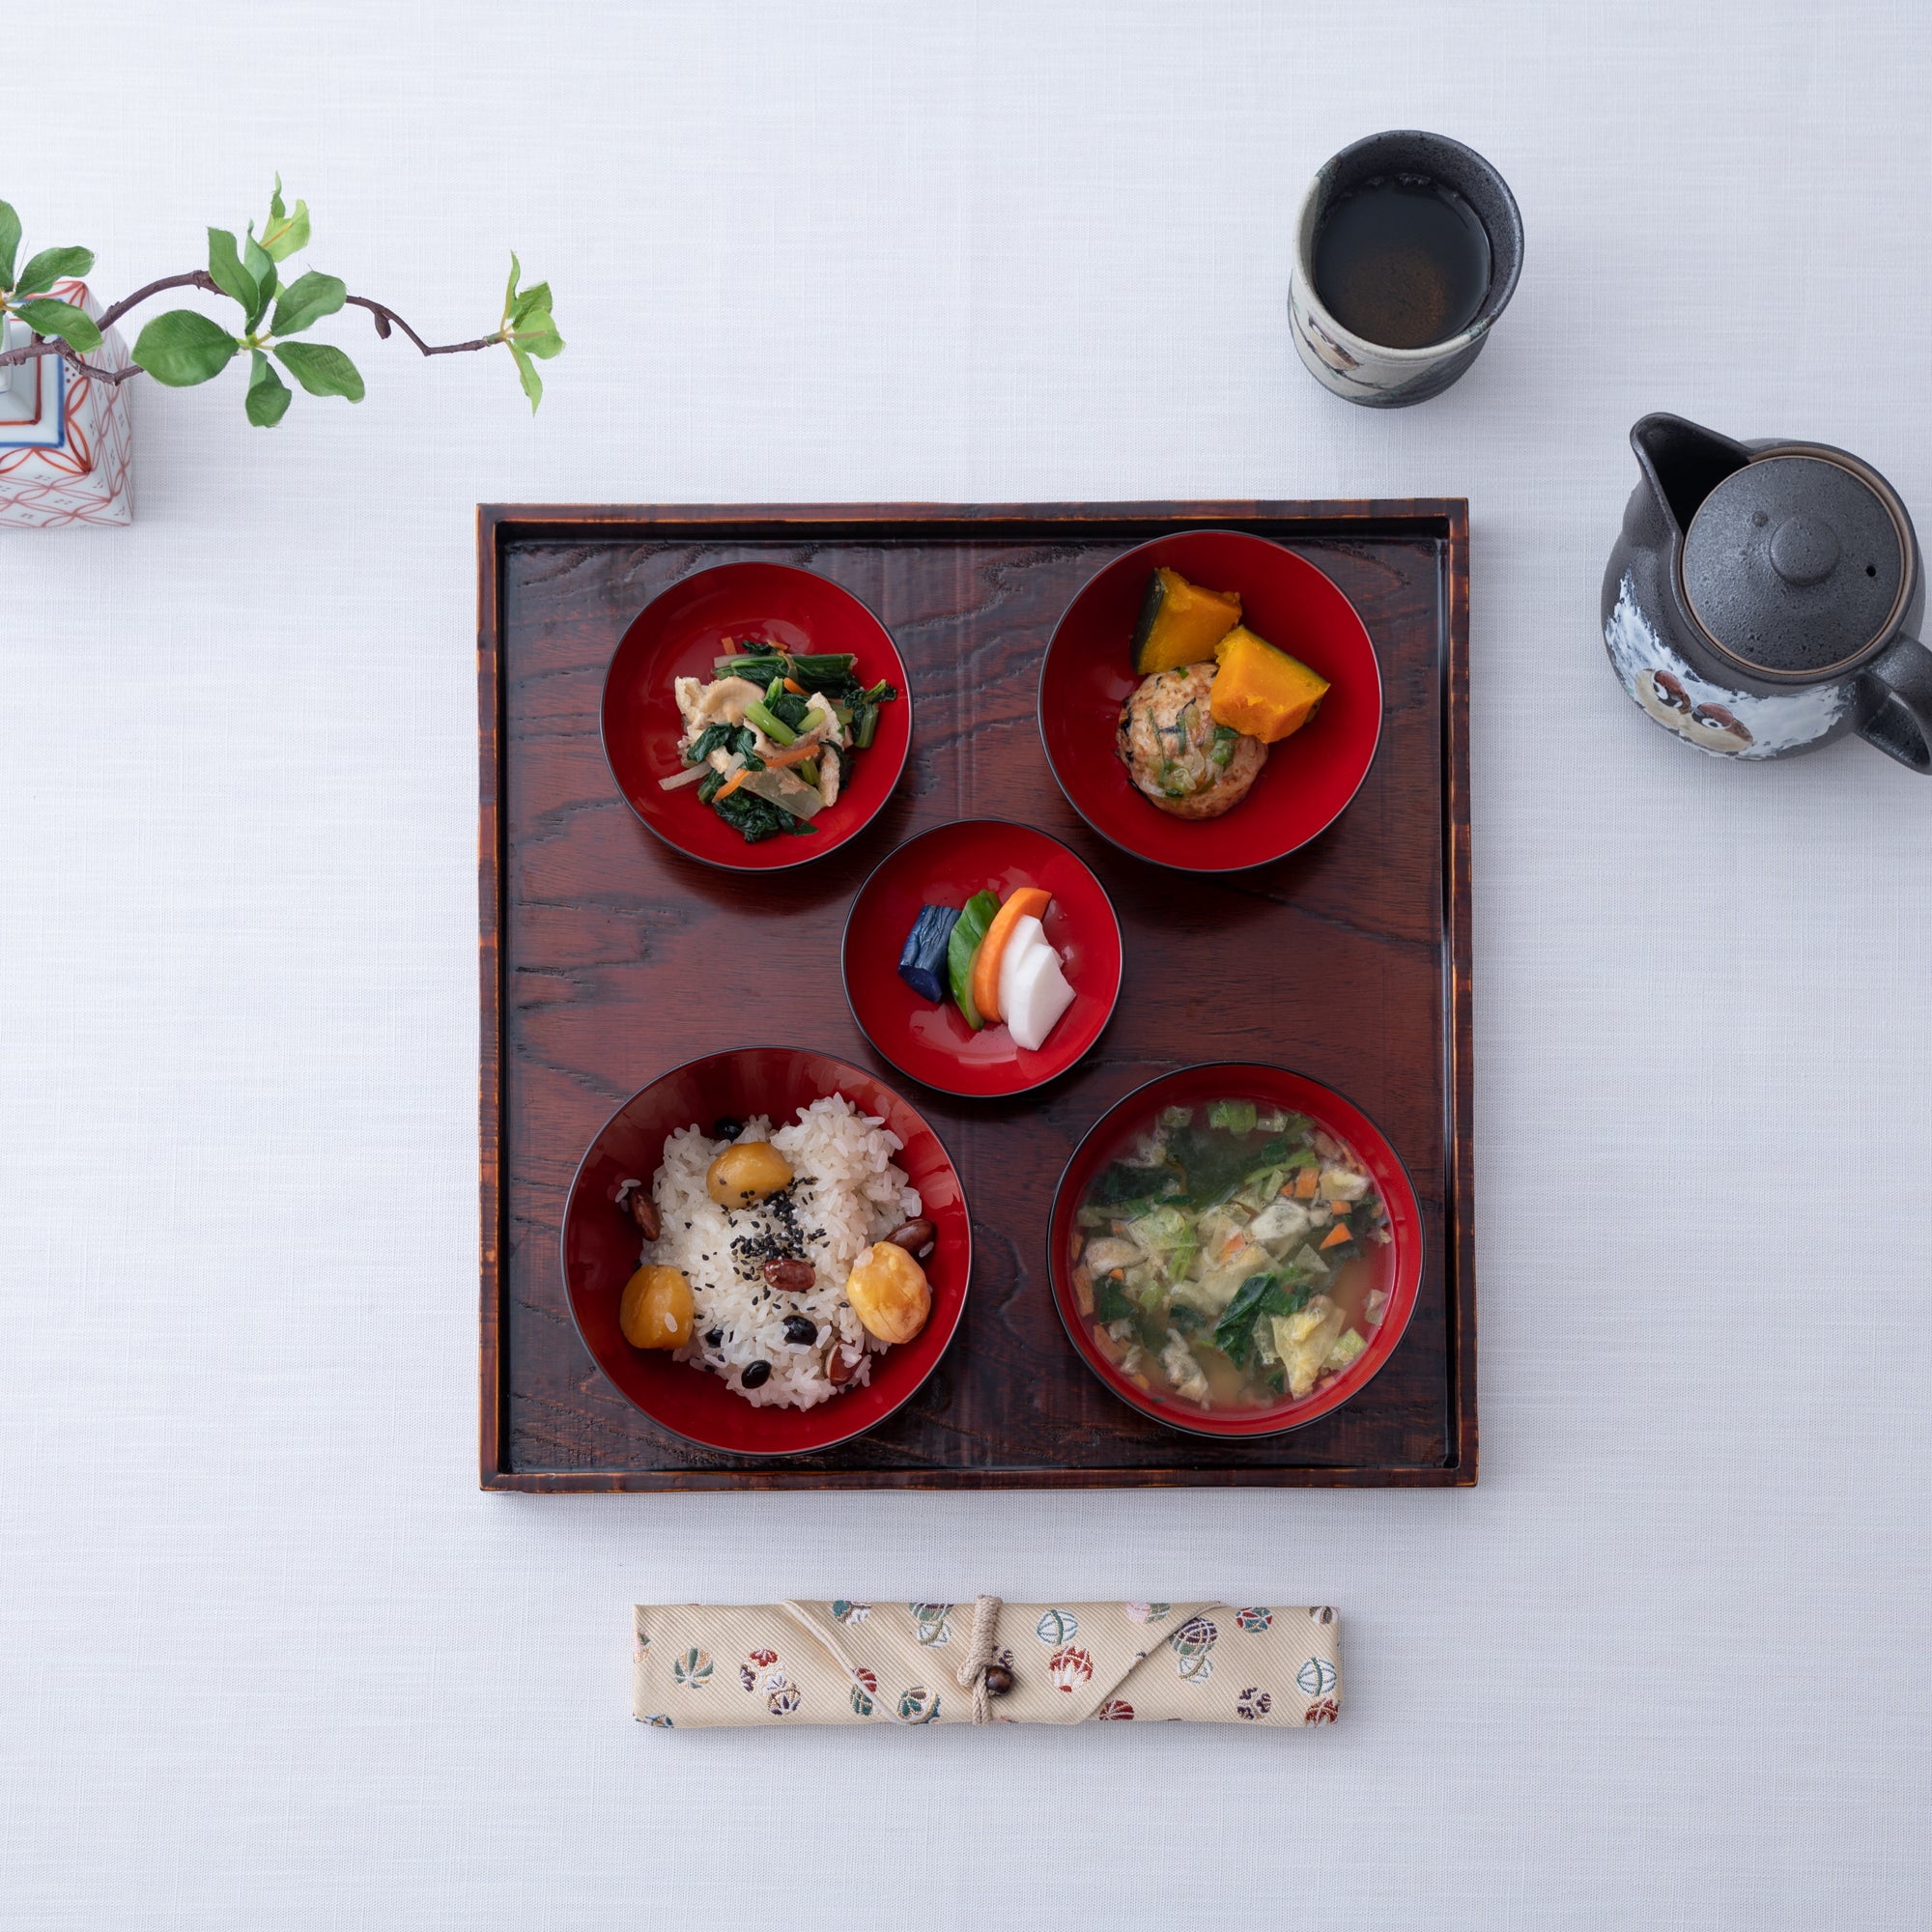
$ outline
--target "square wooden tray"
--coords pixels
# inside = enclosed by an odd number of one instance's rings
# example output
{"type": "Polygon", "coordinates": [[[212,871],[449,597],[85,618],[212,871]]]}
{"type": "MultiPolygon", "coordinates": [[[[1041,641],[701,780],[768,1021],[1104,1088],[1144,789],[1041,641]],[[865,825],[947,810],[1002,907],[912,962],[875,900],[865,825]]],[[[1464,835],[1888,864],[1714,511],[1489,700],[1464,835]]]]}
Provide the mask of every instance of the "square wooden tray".
{"type": "Polygon", "coordinates": [[[607,1491],[756,1488],[1471,1485],[1477,1478],[1472,1209],[1466,503],[1434,500],[996,506],[484,506],[479,510],[481,1485],[492,1490],[607,1491]],[[759,1032],[876,1067],[934,1123],[958,1165],[975,1219],[976,1271],[959,1336],[917,1399],[874,1433],[821,1455],[773,1464],[712,1454],[658,1431],[604,1379],[575,1333],[560,1274],[558,1224],[578,1158],[612,1109],[672,1064],[742,1041],[736,1016],[751,994],[782,998],[782,1016],[759,1032]],[[1112,1101],[1162,1069],[1217,1057],[1276,1060],[1339,1087],[1376,1118],[1409,1164],[1430,1242],[1417,1312],[1386,1368],[1351,1404],[1303,1430],[1255,1444],[1225,1444],[1166,1431],[1110,1397],[1066,1345],[1045,1285],[1043,1235],[1055,1179],[1078,1137],[1112,1101]],[[1081,583],[1126,546],[1203,525],[1254,531],[1308,556],[1352,598],[1378,649],[1385,689],[1385,726],[1375,769],[1339,823],[1304,851],[1257,873],[1196,880],[1138,864],[1094,836],[1064,800],[1045,764],[1034,715],[1037,666],[1055,621],[1081,583]],[[671,582],[713,564],[753,556],[793,562],[841,582],[882,617],[906,660],[919,706],[911,761],[895,797],[863,836],[822,862],[779,874],[728,875],[686,860],[647,834],[619,796],[600,750],[599,700],[607,663],[631,619],[671,582]],[[896,841],[935,824],[974,814],[1028,820],[1065,839],[1094,868],[1119,909],[1128,951],[1122,1004],[1093,1055],[1055,1085],[1009,1102],[967,1102],[920,1088],[874,1056],[849,1016],[837,961],[844,913],[862,878],[896,841]]]}

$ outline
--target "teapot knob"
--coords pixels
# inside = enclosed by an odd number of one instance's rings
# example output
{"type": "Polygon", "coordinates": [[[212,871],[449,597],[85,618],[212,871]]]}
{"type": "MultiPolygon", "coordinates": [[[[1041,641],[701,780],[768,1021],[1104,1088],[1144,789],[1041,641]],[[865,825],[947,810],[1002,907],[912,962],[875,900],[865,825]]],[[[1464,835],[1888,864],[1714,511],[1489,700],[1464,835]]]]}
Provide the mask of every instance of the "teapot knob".
{"type": "Polygon", "coordinates": [[[1835,529],[1820,518],[1801,513],[1786,518],[1773,532],[1770,544],[1770,558],[1779,577],[1792,585],[1806,586],[1820,582],[1833,572],[1840,555],[1840,542],[1835,529]]]}

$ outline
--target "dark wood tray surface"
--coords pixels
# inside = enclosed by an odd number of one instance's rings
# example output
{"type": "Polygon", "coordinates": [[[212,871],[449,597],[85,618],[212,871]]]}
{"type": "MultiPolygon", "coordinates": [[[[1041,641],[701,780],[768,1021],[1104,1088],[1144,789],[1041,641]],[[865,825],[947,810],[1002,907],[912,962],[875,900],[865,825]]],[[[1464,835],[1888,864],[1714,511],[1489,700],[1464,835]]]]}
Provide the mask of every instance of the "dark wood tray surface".
{"type": "Polygon", "coordinates": [[[481,1109],[481,1483],[492,1489],[595,1491],[757,1488],[1467,1485],[1476,1481],[1475,1321],[1471,1192],[1466,504],[1443,500],[1010,506],[484,507],[479,510],[481,1109]],[[751,994],[776,1004],[756,1033],[875,1066],[934,1123],[959,1167],[975,1220],[976,1269],[960,1335],[918,1398],[876,1432],[824,1455],[770,1464],[703,1452],[654,1428],[596,1370],[572,1325],[559,1269],[558,1224],[577,1160],[609,1113],[663,1070],[694,1055],[752,1041],[741,1016],[751,994]],[[1088,1124],[1116,1098],[1162,1069],[1216,1057],[1279,1061],[1339,1087],[1378,1120],[1410,1166],[1430,1247],[1413,1323],[1385,1369],[1353,1403],[1304,1430],[1255,1444],[1226,1445],[1164,1430],[1112,1399],[1070,1350],[1045,1287],[1044,1226],[1060,1168],[1088,1124]],[[1357,605],[1379,653],[1387,707],[1379,756],[1349,812],[1312,847],[1258,873],[1198,881],[1135,863],[1088,831],[1051,780],[1035,724],[1036,675],[1052,626],[1079,585],[1126,546],[1198,525],[1243,528],[1287,544],[1327,572],[1357,605]],[[648,835],[617,794],[599,746],[599,697],[607,662],[629,622],[664,587],[697,569],[748,556],[788,560],[841,582],[882,617],[906,659],[918,701],[913,754],[897,793],[865,835],[822,862],[781,874],[732,875],[686,860],[648,835]],[[875,1056],[851,1020],[839,979],[838,944],[850,897],[875,862],[905,837],[959,816],[1025,819],[1062,837],[1094,868],[1119,908],[1128,953],[1122,1006],[1093,1055],[1054,1086],[1009,1102],[963,1101],[920,1088],[875,1056]]]}

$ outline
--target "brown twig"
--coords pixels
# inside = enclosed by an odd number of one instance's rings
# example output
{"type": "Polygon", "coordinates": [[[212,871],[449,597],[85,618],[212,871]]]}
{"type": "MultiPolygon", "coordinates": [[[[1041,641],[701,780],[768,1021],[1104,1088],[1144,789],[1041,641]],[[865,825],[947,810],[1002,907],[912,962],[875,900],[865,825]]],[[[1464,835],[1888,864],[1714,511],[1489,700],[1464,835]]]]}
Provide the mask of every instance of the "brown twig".
{"type": "Polygon", "coordinates": [[[378,336],[387,339],[392,326],[401,329],[425,356],[480,350],[497,344],[502,338],[497,334],[454,344],[435,346],[426,343],[403,318],[387,307],[369,298],[350,296],[345,298],[347,305],[359,306],[371,312],[378,336]]]}
{"type": "MultiPolygon", "coordinates": [[[[496,345],[503,338],[497,333],[460,343],[438,345],[428,344],[397,312],[372,299],[348,295],[344,302],[370,311],[378,336],[386,340],[392,327],[399,328],[425,356],[478,351],[496,345]]],[[[15,365],[48,355],[63,356],[72,369],[115,385],[144,372],[134,363],[117,371],[86,362],[64,342],[37,335],[30,345],[0,354],[0,367],[15,365]]],[[[156,280],[103,311],[96,323],[103,334],[123,316],[150,297],[171,288],[191,287],[214,294],[223,293],[209,271],[195,270],[156,280]]]]}
{"type": "Polygon", "coordinates": [[[195,270],[159,279],[131,294],[103,312],[98,320],[98,326],[103,333],[129,310],[156,294],[174,287],[194,287],[211,293],[221,294],[218,284],[207,270],[195,270]]]}

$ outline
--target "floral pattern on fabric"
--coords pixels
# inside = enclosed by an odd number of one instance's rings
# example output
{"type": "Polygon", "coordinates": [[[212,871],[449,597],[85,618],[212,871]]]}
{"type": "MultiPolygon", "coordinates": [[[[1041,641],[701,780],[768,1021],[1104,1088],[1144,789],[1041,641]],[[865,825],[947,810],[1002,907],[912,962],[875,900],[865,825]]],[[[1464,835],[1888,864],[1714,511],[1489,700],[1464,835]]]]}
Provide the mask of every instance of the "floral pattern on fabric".
{"type": "Polygon", "coordinates": [[[767,1707],[774,1717],[782,1718],[793,1716],[799,1710],[802,1700],[799,1690],[781,1674],[767,1680],[767,1707]]]}
{"type": "Polygon", "coordinates": [[[1159,1622],[1171,1612],[1172,1605],[1164,1603],[1129,1603],[1124,1606],[1129,1620],[1136,1623],[1159,1622]]]}
{"type": "Polygon", "coordinates": [[[648,1714],[639,1720],[651,1728],[669,1729],[675,1728],[672,1718],[666,1714],[648,1714]]]}
{"type": "Polygon", "coordinates": [[[1094,1674],[1092,1658],[1087,1650],[1067,1643],[1054,1651],[1048,1661],[1049,1675],[1056,1689],[1063,1692],[1070,1693],[1091,1680],[1094,1674]]]}
{"type": "Polygon", "coordinates": [[[1236,1716],[1247,1720],[1254,1720],[1268,1714],[1272,1706],[1271,1696],[1266,1690],[1251,1687],[1242,1691],[1236,1703],[1236,1716]]]}
{"type": "Polygon", "coordinates": [[[1334,1697],[1323,1697],[1309,1706],[1304,1716],[1304,1724],[1311,1726],[1335,1722],[1339,1714],[1339,1707],[1334,1697]]]}
{"type": "Polygon", "coordinates": [[[1133,1705],[1122,1698],[1111,1698],[1102,1703],[1095,1715],[1095,1721],[1131,1721],[1135,1715],[1133,1705]]]}
{"type": "Polygon", "coordinates": [[[868,1604],[836,1599],[831,1605],[832,1614],[839,1623],[851,1626],[861,1624],[870,1615],[872,1606],[868,1604]]]}
{"type": "Polygon", "coordinates": [[[1273,1621],[1273,1611],[1264,1606],[1238,1608],[1236,1619],[1238,1629],[1251,1634],[1260,1634],[1270,1628],[1273,1621]]]}
{"type": "Polygon", "coordinates": [[[854,1672],[856,1681],[851,1685],[850,1701],[854,1714],[862,1718],[873,1717],[876,1707],[874,1700],[878,1687],[877,1676],[868,1668],[860,1665],[854,1672]]]}
{"type": "Polygon", "coordinates": [[[923,1686],[915,1685],[908,1688],[899,1698],[897,1708],[900,1719],[919,1725],[933,1722],[940,1715],[941,1701],[939,1693],[929,1692],[923,1686]]]}
{"type": "Polygon", "coordinates": [[[950,1642],[952,1634],[951,1613],[955,1605],[949,1604],[925,1604],[916,1603],[906,1605],[914,1620],[917,1639],[923,1647],[944,1647],[950,1642]]]}
{"type": "Polygon", "coordinates": [[[712,1677],[714,1666],[710,1655],[701,1649],[691,1648],[673,1662],[673,1675],[677,1683],[693,1690],[702,1689],[712,1677]]]}

